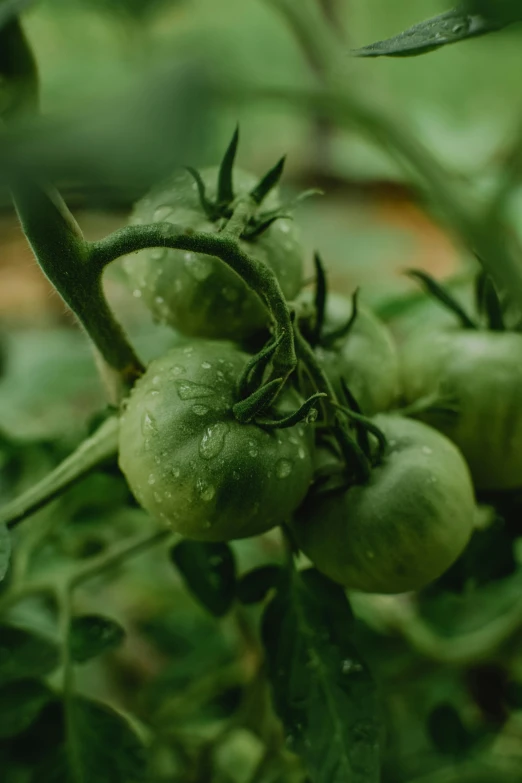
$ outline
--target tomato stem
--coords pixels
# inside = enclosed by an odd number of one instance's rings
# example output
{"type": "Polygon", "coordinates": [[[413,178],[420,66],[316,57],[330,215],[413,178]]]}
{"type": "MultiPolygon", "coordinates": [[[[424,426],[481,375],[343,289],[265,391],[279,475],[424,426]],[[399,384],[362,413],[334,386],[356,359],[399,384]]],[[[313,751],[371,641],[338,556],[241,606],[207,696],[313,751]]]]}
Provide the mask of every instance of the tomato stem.
{"type": "Polygon", "coordinates": [[[84,238],[81,230],[57,191],[48,185],[43,186],[28,177],[18,177],[16,181],[11,183],[11,193],[22,228],[40,267],[78,319],[108,366],[118,374],[125,387],[132,384],[136,377],[143,371],[143,367],[110,309],[102,288],[102,270],[89,263],[89,244],[84,238]]]}
{"type": "Polygon", "coordinates": [[[104,239],[90,244],[88,254],[91,266],[100,272],[110,263],[118,257],[149,248],[164,247],[215,256],[220,259],[236,272],[264,303],[271,315],[274,322],[274,337],[282,339],[273,357],[272,379],[280,377],[287,379],[297,365],[290,312],[275,273],[266,265],[250,257],[240,246],[236,238],[229,235],[226,230],[221,234],[188,231],[182,227],[167,223],[156,223],[151,225],[128,226],[116,231],[104,239]]]}

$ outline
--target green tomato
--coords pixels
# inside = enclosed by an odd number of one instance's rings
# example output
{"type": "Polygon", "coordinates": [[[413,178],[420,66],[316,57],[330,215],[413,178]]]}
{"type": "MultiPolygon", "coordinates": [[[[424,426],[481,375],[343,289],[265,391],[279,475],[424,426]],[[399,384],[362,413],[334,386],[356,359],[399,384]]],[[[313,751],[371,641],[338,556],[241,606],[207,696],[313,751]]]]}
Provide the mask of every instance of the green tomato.
{"type": "MultiPolygon", "coordinates": [[[[128,256],[122,261],[135,296],[143,298],[156,320],[169,324],[187,336],[243,340],[253,336],[269,324],[268,312],[259,298],[234,271],[221,260],[211,256],[163,248],[153,248],[128,256]]],[[[136,205],[131,220],[134,225],[167,221],[195,231],[218,233],[222,225],[210,221],[200,203],[195,182],[189,172],[174,176],[156,187],[136,205]]],[[[293,220],[279,219],[252,241],[240,240],[240,246],[253,258],[267,265],[275,272],[285,297],[292,300],[303,286],[303,252],[293,220]]],[[[257,177],[237,170],[233,173],[236,196],[247,195],[257,183],[257,177]]],[[[209,199],[215,199],[218,174],[217,167],[201,171],[209,199]]],[[[263,201],[262,211],[272,210],[279,206],[277,191],[273,189],[263,201]]]]}
{"type": "Polygon", "coordinates": [[[487,490],[502,490],[522,487],[522,335],[517,333],[455,329],[416,335],[403,345],[401,360],[402,383],[405,405],[410,404],[425,396],[439,393],[443,404],[445,398],[457,405],[457,412],[451,416],[437,408],[428,408],[417,416],[440,430],[458,446],[467,460],[476,488],[487,490]]]}
{"type": "MultiPolygon", "coordinates": [[[[137,500],[148,512],[188,538],[205,541],[222,541],[256,535],[284,522],[305,497],[312,477],[313,427],[303,423],[287,429],[271,430],[252,424],[241,424],[233,417],[232,406],[237,401],[235,390],[237,380],[250,357],[228,342],[202,340],[173,349],[151,364],[132,390],[121,418],[119,459],[120,466],[137,500]]],[[[271,415],[280,417],[296,410],[302,402],[298,394],[289,388],[271,415]]]]}
{"type": "MultiPolygon", "coordinates": [[[[335,342],[330,348],[324,348],[319,345],[316,349],[316,355],[338,394],[342,396],[341,377],[345,379],[350,390],[364,413],[370,415],[390,409],[398,399],[399,391],[399,363],[397,349],[391,334],[385,324],[376,317],[369,308],[359,305],[357,316],[349,334],[335,342]]],[[[327,302],[324,333],[338,329],[349,320],[352,310],[352,302],[345,297],[337,294],[329,294],[327,302]]]]}
{"type": "Polygon", "coordinates": [[[472,483],[466,463],[457,449],[447,438],[421,422],[384,414],[373,418],[388,440],[388,447],[382,463],[374,468],[367,483],[309,497],[294,517],[292,528],[299,547],[325,575],[350,589],[374,593],[398,593],[420,589],[446,571],[465,548],[473,530],[475,515],[475,504],[472,483]]]}

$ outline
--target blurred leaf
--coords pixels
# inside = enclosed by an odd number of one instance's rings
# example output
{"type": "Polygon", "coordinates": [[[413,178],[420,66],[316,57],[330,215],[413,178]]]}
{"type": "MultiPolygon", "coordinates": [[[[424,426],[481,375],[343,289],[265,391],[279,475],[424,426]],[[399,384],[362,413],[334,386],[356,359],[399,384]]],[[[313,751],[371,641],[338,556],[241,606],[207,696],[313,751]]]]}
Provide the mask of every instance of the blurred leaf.
{"type": "Polygon", "coordinates": [[[282,570],[279,566],[273,565],[266,565],[257,568],[244,575],[238,583],[237,588],[237,596],[239,601],[244,604],[253,604],[263,601],[266,597],[269,591],[275,587],[280,579],[282,574],[282,570]]]}
{"type": "Polygon", "coordinates": [[[0,625],[0,684],[8,683],[13,680],[44,676],[50,673],[59,665],[60,659],[59,649],[55,643],[46,637],[14,626],[6,625],[0,625]]]}
{"type": "Polygon", "coordinates": [[[508,24],[517,21],[522,20],[522,8],[520,0],[465,0],[464,7],[470,14],[477,14],[489,19],[496,20],[508,24]]]}
{"type": "Polygon", "coordinates": [[[41,681],[32,679],[23,679],[5,685],[0,688],[0,738],[6,738],[14,736],[27,729],[38,715],[46,704],[52,700],[53,694],[41,681]]]}
{"type": "Polygon", "coordinates": [[[379,780],[379,762],[377,705],[373,683],[352,642],[352,614],[343,590],[311,568],[283,583],[265,611],[262,630],[275,706],[285,728],[288,748],[303,758],[314,783],[368,783],[379,780]]]}
{"type": "Polygon", "coordinates": [[[5,178],[7,172],[23,172],[43,181],[78,181],[87,186],[102,184],[116,194],[139,188],[143,190],[178,167],[200,158],[212,128],[214,89],[209,64],[194,59],[155,69],[145,78],[133,81],[132,90],[112,95],[110,99],[94,101],[83,111],[67,118],[43,117],[2,129],[0,152],[0,173],[5,178]]]}
{"type": "Polygon", "coordinates": [[[66,711],[66,735],[54,746],[49,746],[47,758],[36,770],[32,780],[36,783],[97,783],[145,783],[146,765],[145,749],[141,741],[126,719],[107,705],[81,698],[71,702],[66,711]]]}
{"type": "MultiPolygon", "coordinates": [[[[396,36],[365,46],[352,52],[356,57],[403,56],[412,56],[427,53],[446,45],[456,43],[474,37],[497,31],[514,20],[508,20],[492,17],[488,18],[470,13],[466,8],[456,8],[414,25],[396,36]]],[[[518,18],[522,18],[521,12],[518,18]]]]}
{"type": "Polygon", "coordinates": [[[36,0],[3,0],[3,1],[0,7],[0,29],[6,25],[28,8],[35,4],[36,0]]]}
{"type": "Polygon", "coordinates": [[[1,12],[4,6],[0,6],[0,117],[8,121],[35,112],[38,107],[38,78],[35,60],[18,18],[14,18],[2,24],[1,12]]]}
{"type": "Polygon", "coordinates": [[[201,603],[204,607],[217,616],[222,616],[228,612],[235,600],[236,580],[236,571],[234,557],[232,551],[226,543],[207,543],[191,541],[183,541],[172,548],[171,553],[172,560],[179,570],[189,590],[201,603]]]}
{"type": "Polygon", "coordinates": [[[0,525],[0,581],[4,579],[9,566],[11,551],[11,542],[10,535],[5,525],[0,525]]]}
{"type": "Polygon", "coordinates": [[[440,752],[448,755],[457,756],[464,754],[469,750],[472,740],[457,711],[451,704],[441,704],[433,710],[428,719],[428,729],[434,744],[440,752]]]}
{"type": "Polygon", "coordinates": [[[121,645],[125,637],[125,631],[118,623],[111,619],[100,615],[84,615],[73,618],[70,626],[69,641],[71,656],[76,663],[83,663],[121,645]]]}

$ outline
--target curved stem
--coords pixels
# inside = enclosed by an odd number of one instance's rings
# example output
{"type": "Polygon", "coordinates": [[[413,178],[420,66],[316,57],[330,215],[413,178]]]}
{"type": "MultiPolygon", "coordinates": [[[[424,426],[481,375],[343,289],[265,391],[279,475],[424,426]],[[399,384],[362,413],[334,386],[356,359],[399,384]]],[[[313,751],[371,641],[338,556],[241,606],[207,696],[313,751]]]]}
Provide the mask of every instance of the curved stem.
{"type": "Polygon", "coordinates": [[[42,186],[28,177],[20,177],[10,184],[12,196],[23,231],[42,270],[76,316],[99,351],[107,365],[117,372],[125,385],[131,385],[139,374],[143,371],[143,367],[110,309],[102,289],[102,270],[89,264],[89,245],[84,238],[82,232],[57,191],[48,186],[42,186]]]}
{"type": "Polygon", "coordinates": [[[151,225],[128,226],[117,231],[102,240],[91,243],[88,250],[88,259],[92,267],[100,271],[118,257],[141,250],[154,247],[164,247],[209,255],[219,258],[238,274],[244,281],[261,299],[273,317],[275,337],[282,337],[273,361],[273,378],[280,377],[287,378],[295,368],[297,363],[292,326],[289,309],[276,276],[269,267],[253,259],[242,250],[234,236],[229,236],[226,230],[221,234],[214,234],[199,232],[191,232],[170,223],[156,223],[151,225]]]}
{"type": "Polygon", "coordinates": [[[0,510],[0,524],[7,524],[11,529],[30,515],[34,513],[51,501],[73,484],[84,477],[98,466],[117,454],[118,441],[119,421],[116,416],[106,420],[94,434],[88,438],[68,457],[44,478],[31,487],[19,497],[10,502],[0,510]]]}

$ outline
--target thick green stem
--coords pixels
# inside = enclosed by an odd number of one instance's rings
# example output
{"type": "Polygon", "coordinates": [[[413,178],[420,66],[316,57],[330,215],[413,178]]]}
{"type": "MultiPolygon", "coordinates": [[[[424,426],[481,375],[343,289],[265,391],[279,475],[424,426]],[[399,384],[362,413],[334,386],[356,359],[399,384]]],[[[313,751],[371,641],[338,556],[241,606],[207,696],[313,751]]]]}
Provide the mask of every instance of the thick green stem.
{"type": "Polygon", "coordinates": [[[129,343],[122,329],[115,319],[102,290],[102,271],[89,263],[89,245],[85,240],[79,227],[57,192],[49,187],[43,187],[33,181],[22,181],[18,179],[11,187],[13,200],[25,235],[42,270],[77,317],[94,343],[106,363],[121,376],[124,384],[131,384],[144,369],[129,343]]]}
{"type": "Polygon", "coordinates": [[[89,251],[89,264],[100,271],[116,258],[144,249],[156,247],[164,247],[215,256],[228,265],[261,299],[269,311],[274,322],[275,338],[282,337],[273,361],[273,378],[279,377],[286,378],[294,371],[297,362],[295,352],[293,332],[289,309],[276,276],[268,266],[253,259],[242,250],[234,236],[229,236],[226,230],[221,234],[191,232],[170,223],[158,223],[144,226],[128,226],[91,245],[89,251]]]}
{"type": "Polygon", "coordinates": [[[117,417],[112,417],[104,422],[96,432],[86,440],[68,457],[49,474],[30,488],[21,496],[9,503],[0,510],[0,524],[6,524],[11,528],[47,504],[76,482],[117,454],[119,421],[117,417]]]}

